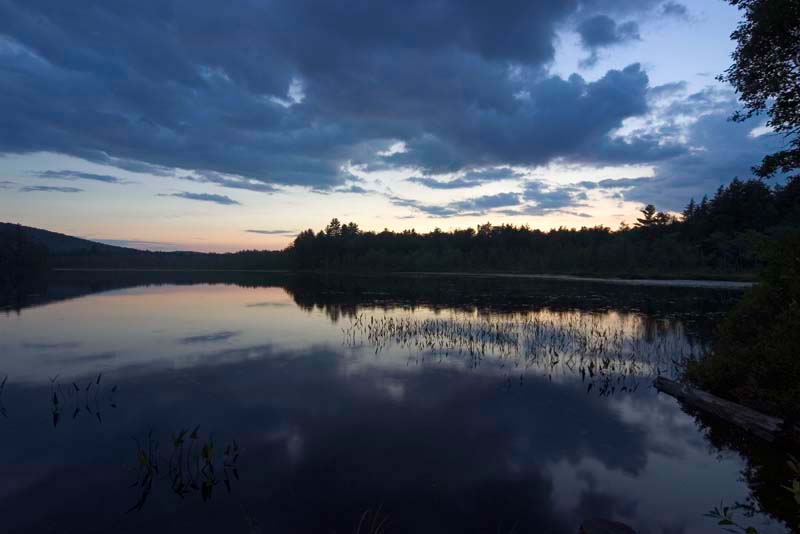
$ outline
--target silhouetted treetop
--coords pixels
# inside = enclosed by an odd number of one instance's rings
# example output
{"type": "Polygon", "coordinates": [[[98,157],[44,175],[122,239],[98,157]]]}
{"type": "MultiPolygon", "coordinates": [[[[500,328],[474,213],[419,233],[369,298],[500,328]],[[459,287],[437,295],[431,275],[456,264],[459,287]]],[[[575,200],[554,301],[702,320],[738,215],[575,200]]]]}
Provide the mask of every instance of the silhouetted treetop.
{"type": "Polygon", "coordinates": [[[752,273],[760,266],[760,252],[764,244],[788,228],[800,226],[800,186],[796,178],[783,186],[771,188],[759,180],[736,180],[718,190],[712,199],[705,198],[699,203],[691,201],[680,218],[668,212],[658,211],[655,205],[647,205],[633,227],[622,224],[615,232],[604,226],[542,231],[525,226],[481,224],[475,228],[457,229],[446,232],[438,228],[428,233],[419,233],[414,230],[373,232],[361,230],[357,225],[333,219],[323,231],[316,233],[310,229],[300,233],[286,252],[294,268],[302,270],[418,271],[501,271],[588,274],[685,274],[690,275],[752,273]]]}
{"type": "Polygon", "coordinates": [[[770,116],[766,124],[774,130],[787,136],[789,148],[765,157],[760,166],[754,169],[759,177],[770,177],[779,172],[791,172],[800,167],[800,82],[800,3],[796,0],[727,0],[743,12],[743,19],[731,36],[738,44],[732,56],[733,64],[720,79],[731,83],[737,91],[745,109],[735,114],[732,119],[740,121],[765,112],[770,116]]]}

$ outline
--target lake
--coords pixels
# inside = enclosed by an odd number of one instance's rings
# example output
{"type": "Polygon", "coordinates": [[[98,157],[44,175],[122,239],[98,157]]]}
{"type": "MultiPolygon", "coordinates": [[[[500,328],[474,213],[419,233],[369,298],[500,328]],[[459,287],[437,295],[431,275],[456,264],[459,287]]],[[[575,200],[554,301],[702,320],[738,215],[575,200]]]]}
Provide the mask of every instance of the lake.
{"type": "Polygon", "coordinates": [[[57,272],[32,295],[13,301],[0,316],[0,424],[0,514],[5,532],[129,532],[354,533],[407,532],[576,533],[581,520],[598,517],[623,521],[643,533],[722,532],[705,513],[720,503],[744,503],[756,509],[744,521],[766,532],[787,532],[782,523],[790,496],[780,489],[781,458],[716,421],[705,421],[650,386],[655,375],[677,375],[686,358],[702,356],[717,320],[741,297],[741,291],[727,288],[618,285],[595,282],[454,276],[322,277],[282,274],[57,272]]]}

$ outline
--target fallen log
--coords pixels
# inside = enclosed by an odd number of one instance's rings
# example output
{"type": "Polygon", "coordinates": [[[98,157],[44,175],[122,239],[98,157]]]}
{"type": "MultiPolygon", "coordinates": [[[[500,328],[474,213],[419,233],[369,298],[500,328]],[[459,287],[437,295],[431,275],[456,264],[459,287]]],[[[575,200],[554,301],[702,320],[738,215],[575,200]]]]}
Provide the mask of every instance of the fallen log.
{"type": "Polygon", "coordinates": [[[689,405],[714,415],[756,436],[769,442],[773,442],[785,435],[783,420],[779,418],[766,415],[736,403],[722,399],[704,391],[692,387],[663,377],[658,377],[653,384],[657,390],[664,392],[689,405]]]}

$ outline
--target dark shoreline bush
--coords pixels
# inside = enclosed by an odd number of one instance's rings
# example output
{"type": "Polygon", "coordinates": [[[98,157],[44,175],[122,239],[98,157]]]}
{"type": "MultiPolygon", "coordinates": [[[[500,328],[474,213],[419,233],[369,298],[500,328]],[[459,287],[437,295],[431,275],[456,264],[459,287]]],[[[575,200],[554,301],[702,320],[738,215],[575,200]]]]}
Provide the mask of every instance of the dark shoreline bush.
{"type": "Polygon", "coordinates": [[[714,394],[744,404],[761,411],[789,418],[796,423],[800,409],[800,233],[795,232],[785,236],[772,249],[759,283],[748,292],[740,303],[721,323],[710,353],[705,358],[689,363],[686,376],[690,382],[714,394]]]}

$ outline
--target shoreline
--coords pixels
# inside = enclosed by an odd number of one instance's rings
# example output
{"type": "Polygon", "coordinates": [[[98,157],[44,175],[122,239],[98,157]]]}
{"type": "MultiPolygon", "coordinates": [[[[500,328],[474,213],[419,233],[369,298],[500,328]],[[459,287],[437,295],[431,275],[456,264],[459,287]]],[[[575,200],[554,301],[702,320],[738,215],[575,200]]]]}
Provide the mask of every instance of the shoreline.
{"type": "Polygon", "coordinates": [[[53,272],[108,272],[177,273],[182,272],[193,273],[223,273],[306,274],[378,277],[383,276],[404,276],[497,278],[544,280],[640,286],[698,288],[738,290],[745,290],[756,284],[751,281],[716,279],[678,278],[627,278],[616,276],[609,277],[551,274],[485,272],[431,271],[392,271],[381,273],[310,271],[243,269],[187,269],[165,268],[79,268],[62,267],[52,269],[53,272]]]}
{"type": "Polygon", "coordinates": [[[391,274],[411,276],[417,275],[430,276],[450,276],[473,277],[508,278],[548,280],[577,282],[600,283],[620,285],[703,288],[744,290],[754,286],[756,282],[715,279],[660,278],[638,278],[604,277],[571,275],[549,274],[503,273],[436,272],[396,272],[391,274]]]}

